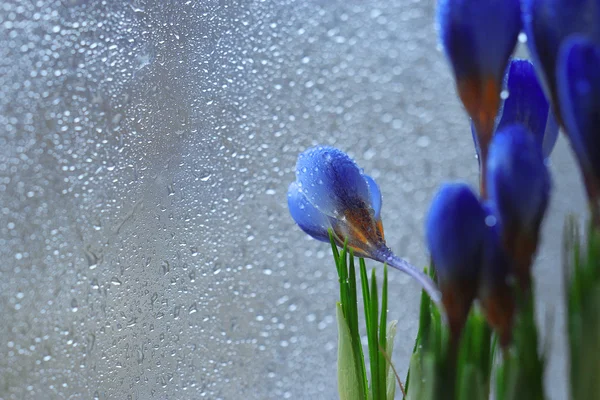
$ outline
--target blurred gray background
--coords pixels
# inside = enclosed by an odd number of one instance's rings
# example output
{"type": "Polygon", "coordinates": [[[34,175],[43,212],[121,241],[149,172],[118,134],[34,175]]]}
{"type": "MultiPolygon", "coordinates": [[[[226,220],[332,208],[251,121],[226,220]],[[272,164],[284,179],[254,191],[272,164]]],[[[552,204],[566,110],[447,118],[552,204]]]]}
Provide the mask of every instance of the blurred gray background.
{"type": "MultiPolygon", "coordinates": [[[[307,238],[293,223],[286,210],[286,192],[298,153],[314,144],[332,144],[350,153],[381,186],[384,202],[382,214],[390,247],[413,263],[424,266],[428,259],[423,243],[423,216],[438,185],[449,178],[476,182],[477,168],[468,122],[457,99],[449,69],[436,43],[433,0],[359,1],[244,1],[240,0],[164,1],[9,0],[0,4],[0,238],[0,399],[333,399],[337,397],[335,304],[338,294],[335,270],[326,245],[307,238]]],[[[555,191],[535,272],[540,315],[551,348],[547,380],[550,399],[566,399],[564,322],[560,262],[563,215],[584,210],[583,191],[569,148],[561,138],[551,159],[555,191]]],[[[419,290],[411,280],[391,271],[390,318],[400,320],[393,360],[404,377],[416,332],[419,290]]]]}

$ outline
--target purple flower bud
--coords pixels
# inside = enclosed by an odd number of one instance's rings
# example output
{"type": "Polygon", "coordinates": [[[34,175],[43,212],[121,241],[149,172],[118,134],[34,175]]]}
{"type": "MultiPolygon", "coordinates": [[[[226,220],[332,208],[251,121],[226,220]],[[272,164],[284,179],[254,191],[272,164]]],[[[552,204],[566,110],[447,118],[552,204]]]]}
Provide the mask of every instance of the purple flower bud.
{"type": "Polygon", "coordinates": [[[509,125],[496,133],[490,147],[487,182],[490,199],[494,204],[502,225],[502,240],[504,248],[515,263],[516,274],[523,286],[527,288],[530,284],[530,270],[532,259],[537,247],[540,226],[548,205],[551,186],[550,176],[540,148],[526,128],[521,125],[509,125]]]}
{"type": "Polygon", "coordinates": [[[288,187],[288,207],[293,218],[303,231],[318,240],[328,241],[328,230],[331,229],[337,245],[342,246],[346,243],[357,256],[371,258],[389,265],[409,275],[418,281],[428,293],[434,302],[439,302],[439,292],[435,284],[424,273],[392,253],[385,243],[381,215],[382,199],[379,187],[372,178],[364,174],[348,155],[337,149],[330,147],[319,146],[307,150],[299,155],[296,170],[296,181],[288,187]]]}

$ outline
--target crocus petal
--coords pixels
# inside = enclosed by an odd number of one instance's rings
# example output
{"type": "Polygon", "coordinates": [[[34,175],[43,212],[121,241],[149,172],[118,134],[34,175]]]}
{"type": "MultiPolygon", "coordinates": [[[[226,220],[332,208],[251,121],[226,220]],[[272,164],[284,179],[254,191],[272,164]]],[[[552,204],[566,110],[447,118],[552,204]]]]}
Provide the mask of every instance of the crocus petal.
{"type": "Polygon", "coordinates": [[[439,191],[432,202],[426,222],[426,238],[438,279],[442,303],[446,312],[451,335],[451,346],[458,346],[460,336],[472,303],[476,297],[481,264],[483,260],[484,244],[484,237],[486,229],[485,218],[485,213],[478,199],[468,186],[464,184],[445,184],[439,191]]]}
{"type": "Polygon", "coordinates": [[[481,171],[481,184],[482,194],[485,198],[485,171],[488,148],[493,132],[500,105],[500,94],[502,86],[502,78],[510,56],[514,50],[521,27],[520,8],[520,0],[438,0],[437,16],[441,41],[446,54],[452,66],[456,81],[458,94],[476,129],[481,171]]]}
{"type": "Polygon", "coordinates": [[[290,213],[294,220],[303,231],[312,237],[320,241],[329,242],[328,229],[330,226],[329,218],[316,209],[306,198],[299,188],[295,181],[289,185],[287,196],[288,200],[288,206],[290,213]]]}
{"type": "MultiPolygon", "coordinates": [[[[502,247],[500,237],[500,230],[498,225],[488,226],[485,238],[485,247],[479,285],[478,296],[487,319],[490,325],[498,332],[502,346],[507,346],[510,342],[515,306],[513,292],[509,282],[511,274],[511,263],[509,258],[502,247]]],[[[488,219],[493,215],[488,214],[488,219]]]]}
{"type": "Polygon", "coordinates": [[[337,218],[343,217],[347,211],[367,206],[372,207],[369,186],[357,165],[348,155],[337,149],[330,147],[321,146],[311,148],[299,155],[296,170],[297,181],[301,189],[313,206],[325,214],[337,218]]]}
{"type": "Polygon", "coordinates": [[[546,142],[545,134],[547,133],[555,139],[559,128],[554,124],[556,130],[553,130],[553,126],[548,126],[548,131],[546,130],[548,121],[554,119],[548,115],[550,111],[549,103],[537,78],[533,64],[529,60],[515,59],[510,63],[505,80],[505,87],[508,93],[508,97],[504,101],[501,112],[501,116],[496,129],[500,130],[509,125],[519,123],[525,126],[534,136],[540,147],[546,146],[546,151],[551,151],[552,147],[552,137],[546,142]]]}
{"type": "Polygon", "coordinates": [[[479,201],[473,192],[465,183],[444,184],[436,195],[431,204],[426,222],[426,238],[439,280],[469,279],[476,281],[481,260],[483,242],[486,226],[485,221],[486,215],[479,201]]]}
{"type": "Polygon", "coordinates": [[[550,177],[540,148],[526,129],[521,125],[510,125],[498,131],[495,135],[491,145],[488,163],[488,193],[495,204],[503,225],[508,224],[517,224],[532,232],[536,232],[547,207],[550,189],[550,177]]]}
{"type": "Polygon", "coordinates": [[[380,220],[380,215],[382,204],[382,196],[379,187],[375,181],[369,176],[365,174],[364,177],[368,185],[371,198],[371,204],[374,211],[374,216],[376,220],[380,220]]]}
{"type": "Polygon", "coordinates": [[[600,42],[600,3],[596,0],[523,0],[523,24],[528,40],[528,46],[536,65],[540,67],[543,72],[545,85],[553,100],[554,104],[558,106],[556,73],[558,53],[562,43],[569,36],[573,34],[584,34],[596,42],[600,42]]]}
{"type": "Polygon", "coordinates": [[[501,79],[510,56],[516,44],[518,35],[521,28],[520,7],[519,0],[439,0],[437,12],[441,41],[458,78],[477,75],[482,76],[490,75],[501,79]]]}
{"type": "Polygon", "coordinates": [[[600,46],[596,46],[588,39],[578,36],[573,36],[564,43],[561,49],[558,62],[557,71],[559,97],[564,123],[574,150],[584,171],[593,175],[596,179],[600,178],[600,46]]]}
{"type": "Polygon", "coordinates": [[[542,144],[542,151],[545,158],[549,157],[557,141],[559,132],[559,126],[553,111],[550,108],[548,115],[546,124],[546,128],[544,134],[544,138],[542,144]]]}

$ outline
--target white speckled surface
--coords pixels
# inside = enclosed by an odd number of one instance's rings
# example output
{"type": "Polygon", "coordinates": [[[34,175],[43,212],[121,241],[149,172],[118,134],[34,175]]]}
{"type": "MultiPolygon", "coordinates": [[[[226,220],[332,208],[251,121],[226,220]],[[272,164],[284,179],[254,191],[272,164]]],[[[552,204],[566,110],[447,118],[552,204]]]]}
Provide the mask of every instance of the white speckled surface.
{"type": "MultiPolygon", "coordinates": [[[[384,202],[382,214],[390,248],[419,266],[427,262],[423,239],[423,216],[438,183],[451,178],[476,182],[477,168],[468,123],[456,97],[448,66],[436,46],[432,1],[283,1],[200,1],[196,2],[45,0],[34,2],[8,2],[0,6],[0,24],[8,34],[0,36],[0,316],[0,399],[98,398],[103,399],[336,399],[336,328],[333,317],[338,284],[327,246],[306,238],[287,214],[285,196],[298,152],[317,143],[333,144],[350,153],[381,186],[384,202]]],[[[540,302],[540,321],[553,320],[548,385],[552,400],[566,399],[560,244],[563,215],[584,209],[583,191],[569,150],[561,138],[551,160],[556,188],[535,273],[540,302]]],[[[403,376],[416,332],[419,289],[406,277],[391,273],[390,318],[401,319],[393,360],[403,376]]]]}

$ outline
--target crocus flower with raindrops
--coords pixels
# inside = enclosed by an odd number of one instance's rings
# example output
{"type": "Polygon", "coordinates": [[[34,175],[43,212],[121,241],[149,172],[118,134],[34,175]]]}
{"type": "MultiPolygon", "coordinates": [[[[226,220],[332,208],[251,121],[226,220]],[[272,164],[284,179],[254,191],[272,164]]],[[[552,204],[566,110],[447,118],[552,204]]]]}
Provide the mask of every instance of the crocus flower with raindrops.
{"type": "Polygon", "coordinates": [[[288,207],[293,218],[302,230],[317,240],[328,241],[328,230],[332,231],[335,241],[340,247],[347,243],[357,256],[370,258],[389,265],[409,275],[417,280],[435,302],[439,302],[440,295],[436,286],[427,275],[394,254],[386,245],[381,218],[381,208],[382,204],[381,193],[377,184],[372,178],[364,174],[349,156],[336,148],[319,146],[307,150],[299,155],[296,167],[296,180],[288,188],[288,207]]]}
{"type": "Polygon", "coordinates": [[[581,34],[586,36],[596,43],[600,43],[600,2],[596,0],[523,0],[523,21],[524,29],[527,35],[527,43],[535,63],[544,77],[544,83],[555,106],[560,110],[560,104],[558,100],[556,68],[559,51],[563,43],[570,35],[581,34]]]}
{"type": "Polygon", "coordinates": [[[459,96],[468,114],[473,121],[480,148],[480,165],[482,169],[482,193],[485,194],[485,171],[488,147],[494,128],[499,108],[503,76],[510,57],[515,47],[521,27],[520,0],[439,0],[437,9],[439,32],[442,45],[452,66],[456,81],[459,96]]]}
{"type": "Polygon", "coordinates": [[[572,147],[576,155],[581,168],[591,207],[593,220],[596,225],[600,227],[600,45],[596,45],[587,38],[575,35],[565,41],[561,48],[557,65],[558,93],[565,127],[569,135],[572,147]]]}
{"type": "Polygon", "coordinates": [[[432,201],[426,221],[426,239],[442,295],[442,303],[445,309],[452,338],[453,345],[457,344],[471,306],[477,294],[479,276],[485,250],[486,222],[486,213],[475,194],[466,184],[458,183],[450,183],[442,186],[432,201]]]}
{"type": "Polygon", "coordinates": [[[501,235],[503,246],[513,262],[516,276],[522,287],[526,289],[530,287],[531,281],[530,269],[533,257],[537,248],[540,226],[548,205],[551,185],[549,173],[541,150],[531,134],[525,127],[519,124],[515,124],[504,127],[495,134],[491,144],[488,165],[488,177],[487,182],[490,199],[494,204],[502,227],[501,235]]]}
{"type": "MultiPolygon", "coordinates": [[[[500,130],[509,125],[519,123],[526,127],[534,137],[546,158],[550,156],[557,139],[559,128],[548,101],[539,82],[533,65],[530,61],[522,59],[512,59],[504,77],[504,92],[506,96],[503,100],[495,130],[500,130]]],[[[478,156],[480,151],[473,123],[471,127],[478,156]]]]}

